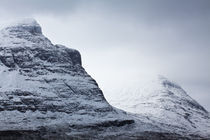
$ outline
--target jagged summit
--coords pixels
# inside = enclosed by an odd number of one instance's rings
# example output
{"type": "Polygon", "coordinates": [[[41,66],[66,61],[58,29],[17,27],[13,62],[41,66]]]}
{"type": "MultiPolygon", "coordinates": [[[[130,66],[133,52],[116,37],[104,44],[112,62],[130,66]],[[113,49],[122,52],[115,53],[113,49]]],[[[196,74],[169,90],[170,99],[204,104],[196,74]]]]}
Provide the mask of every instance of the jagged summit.
{"type": "Polygon", "coordinates": [[[12,32],[22,32],[26,31],[31,33],[32,34],[42,34],[42,30],[41,27],[35,19],[31,18],[24,18],[26,19],[21,19],[17,21],[12,23],[4,29],[11,31],[12,32]]]}
{"type": "Polygon", "coordinates": [[[17,47],[21,46],[34,47],[43,47],[48,48],[53,46],[53,45],[50,40],[43,35],[42,32],[41,26],[38,24],[36,20],[32,19],[24,19],[17,21],[4,28],[0,31],[0,43],[1,47],[17,47]]]}
{"type": "Polygon", "coordinates": [[[31,18],[24,18],[17,20],[12,23],[9,25],[7,26],[16,26],[25,25],[36,26],[40,26],[36,20],[37,19],[31,18]]]}

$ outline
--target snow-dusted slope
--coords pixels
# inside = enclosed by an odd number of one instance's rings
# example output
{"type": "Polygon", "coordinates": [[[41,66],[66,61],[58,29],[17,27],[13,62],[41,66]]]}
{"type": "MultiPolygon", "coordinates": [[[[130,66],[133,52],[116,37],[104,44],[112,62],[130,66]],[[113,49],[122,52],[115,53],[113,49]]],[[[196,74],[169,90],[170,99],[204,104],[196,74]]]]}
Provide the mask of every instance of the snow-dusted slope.
{"type": "Polygon", "coordinates": [[[127,115],[123,112],[115,109],[107,103],[95,80],[88,75],[82,66],[80,53],[77,50],[71,49],[61,45],[53,45],[42,33],[41,27],[39,25],[35,20],[31,19],[16,23],[5,28],[0,31],[0,131],[15,130],[38,130],[43,127],[68,127],[75,128],[85,126],[85,127],[93,125],[96,126],[101,126],[105,125],[109,126],[124,125],[133,123],[133,120],[128,120],[127,115]]]}
{"type": "Polygon", "coordinates": [[[153,124],[158,126],[161,128],[166,129],[172,132],[180,133],[185,134],[198,134],[204,136],[210,135],[210,117],[208,112],[200,105],[185,92],[180,86],[172,82],[161,76],[143,85],[137,85],[139,86],[134,85],[130,87],[127,87],[122,90],[118,92],[111,98],[107,97],[107,100],[114,106],[129,112],[136,114],[137,119],[143,120],[145,121],[144,117],[147,117],[149,123],[151,121],[153,124]]]}

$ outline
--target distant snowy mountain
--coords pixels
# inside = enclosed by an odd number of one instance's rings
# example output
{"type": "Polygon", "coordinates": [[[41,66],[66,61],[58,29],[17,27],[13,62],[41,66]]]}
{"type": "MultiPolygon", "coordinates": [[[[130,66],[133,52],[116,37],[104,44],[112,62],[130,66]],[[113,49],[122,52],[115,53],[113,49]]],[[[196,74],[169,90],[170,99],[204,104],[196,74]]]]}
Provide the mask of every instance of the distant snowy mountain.
{"type": "Polygon", "coordinates": [[[33,19],[26,19],[8,26],[0,31],[0,139],[179,139],[208,138],[209,132],[209,116],[206,110],[186,94],[184,90],[179,86],[163,78],[159,79],[155,82],[148,85],[148,87],[137,89],[131,88],[120,93],[118,97],[110,100],[108,99],[113,106],[108,103],[104,97],[103,93],[94,79],[83,68],[80,54],[77,50],[71,49],[61,45],[55,45],[47,38],[42,34],[42,30],[39,24],[33,19]],[[114,107],[120,108],[126,111],[120,110],[114,107]]]}
{"type": "Polygon", "coordinates": [[[111,94],[116,94],[111,98],[107,97],[107,99],[111,105],[124,110],[128,112],[136,114],[137,119],[144,121],[144,117],[149,118],[147,120],[161,128],[166,128],[172,132],[181,133],[196,134],[200,134],[207,137],[210,133],[210,116],[208,112],[192,98],[178,85],[161,76],[157,77],[157,78],[152,80],[152,81],[140,86],[135,85],[130,87],[124,87],[124,89],[119,91],[111,94]]]}

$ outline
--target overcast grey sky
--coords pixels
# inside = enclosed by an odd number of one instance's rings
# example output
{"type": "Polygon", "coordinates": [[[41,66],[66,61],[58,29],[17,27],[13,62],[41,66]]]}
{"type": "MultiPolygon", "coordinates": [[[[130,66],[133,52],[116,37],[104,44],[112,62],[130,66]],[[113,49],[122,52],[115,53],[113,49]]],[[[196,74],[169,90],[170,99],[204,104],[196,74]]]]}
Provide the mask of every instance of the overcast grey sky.
{"type": "Polygon", "coordinates": [[[55,44],[61,44],[77,49],[82,53],[83,65],[89,74],[98,82],[100,87],[104,90],[105,95],[108,89],[119,88],[123,85],[143,80],[152,75],[160,74],[171,80],[175,81],[185,89],[191,97],[195,99],[208,110],[210,111],[210,14],[210,0],[73,0],[0,0],[0,26],[16,18],[31,17],[35,18],[41,25],[43,29],[43,33],[55,44]]]}

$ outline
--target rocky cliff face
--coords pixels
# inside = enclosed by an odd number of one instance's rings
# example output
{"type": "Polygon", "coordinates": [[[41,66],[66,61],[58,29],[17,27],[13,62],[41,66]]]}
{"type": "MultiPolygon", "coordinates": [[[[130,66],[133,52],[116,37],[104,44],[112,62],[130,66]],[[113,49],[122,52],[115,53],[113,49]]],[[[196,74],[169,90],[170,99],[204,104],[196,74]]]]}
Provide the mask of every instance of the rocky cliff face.
{"type": "Polygon", "coordinates": [[[200,132],[193,136],[183,133],[189,131],[189,128],[179,133],[179,126],[167,124],[177,118],[168,118],[167,113],[178,114],[178,117],[185,118],[186,122],[190,123],[190,126],[186,125],[187,128],[196,127],[192,130],[198,130],[204,124],[197,125],[201,118],[205,119],[209,116],[205,116],[206,112],[200,105],[186,95],[184,91],[176,85],[166,81],[161,84],[165,87],[163,91],[150,94],[142,100],[138,100],[138,96],[131,96],[124,101],[130,101],[134,103],[130,105],[125,102],[120,102],[127,106],[126,110],[137,114],[126,113],[109,105],[104,97],[95,80],[90,77],[82,66],[81,57],[80,53],[76,50],[60,45],[54,45],[42,34],[42,30],[39,24],[33,19],[28,19],[9,26],[0,31],[0,139],[68,139],[72,138],[81,139],[169,139],[201,137],[200,132]],[[157,114],[151,112],[155,111],[158,112],[164,110],[166,111],[155,119],[157,114]],[[140,114],[137,106],[141,106],[146,112],[140,114]],[[200,114],[193,118],[194,114],[200,114]],[[136,99],[139,104],[135,104],[136,99]],[[179,95],[176,94],[179,90],[179,95]],[[158,101],[154,103],[151,101],[158,101]]]}
{"type": "Polygon", "coordinates": [[[31,130],[38,130],[42,128],[68,127],[67,132],[71,128],[94,126],[121,126],[134,123],[134,121],[126,119],[126,114],[121,111],[115,109],[107,103],[95,80],[90,77],[82,66],[81,57],[80,53],[77,50],[71,49],[61,45],[53,45],[42,33],[41,27],[39,25],[35,20],[32,19],[20,22],[5,28],[0,33],[0,127],[0,131],[31,130]]]}

